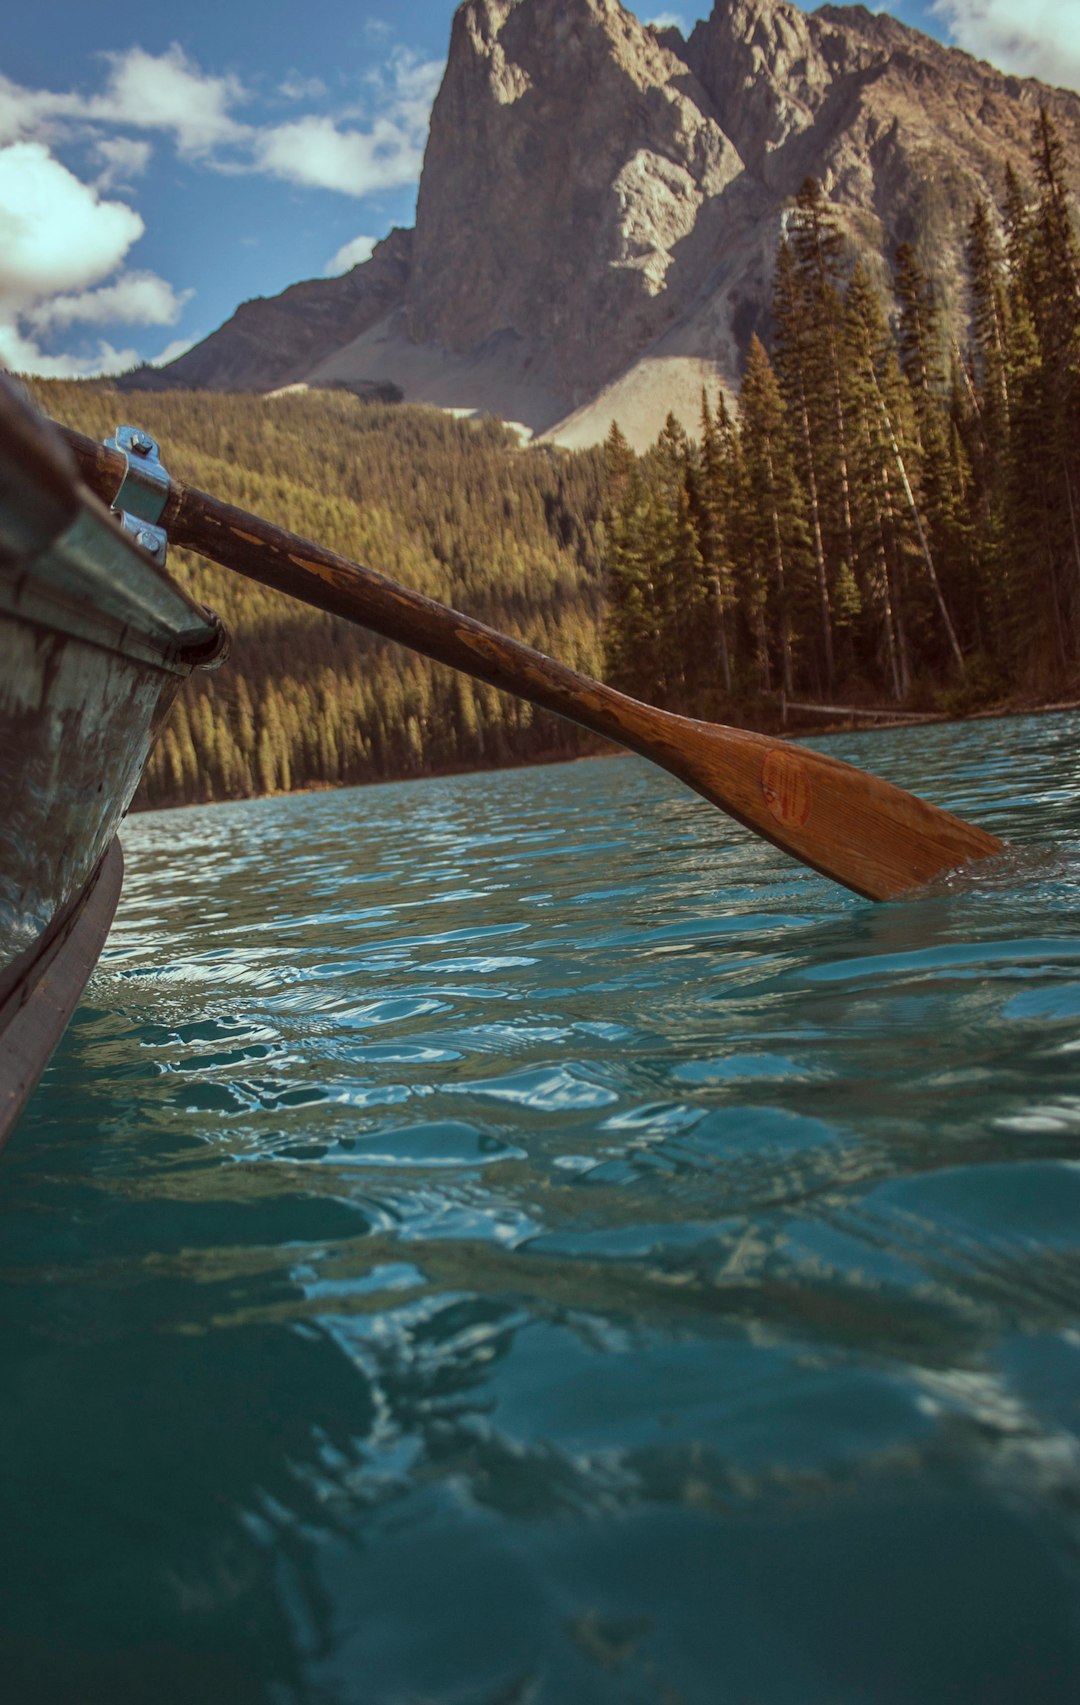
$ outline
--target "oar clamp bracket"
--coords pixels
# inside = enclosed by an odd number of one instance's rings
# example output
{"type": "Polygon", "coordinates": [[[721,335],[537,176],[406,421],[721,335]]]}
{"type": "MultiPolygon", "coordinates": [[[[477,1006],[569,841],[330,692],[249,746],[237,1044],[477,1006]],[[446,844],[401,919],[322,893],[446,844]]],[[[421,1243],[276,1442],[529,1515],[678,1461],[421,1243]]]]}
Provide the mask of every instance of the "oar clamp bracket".
{"type": "Polygon", "coordinates": [[[170,491],[170,477],[161,463],[157,441],[142,429],[129,425],[119,425],[112,438],[105,439],[105,446],[122,454],[126,464],[124,477],[112,503],[112,510],[123,529],[162,567],[165,562],[168,541],[165,530],[158,524],[166,506],[170,491]]]}

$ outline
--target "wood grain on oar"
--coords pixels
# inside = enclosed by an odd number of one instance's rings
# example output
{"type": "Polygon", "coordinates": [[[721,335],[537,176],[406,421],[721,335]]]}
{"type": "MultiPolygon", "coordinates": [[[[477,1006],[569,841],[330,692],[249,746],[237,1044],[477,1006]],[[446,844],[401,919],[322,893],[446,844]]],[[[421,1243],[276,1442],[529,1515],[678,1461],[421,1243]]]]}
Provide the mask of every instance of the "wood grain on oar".
{"type": "MultiPolygon", "coordinates": [[[[173,542],[313,606],[352,621],[579,724],[659,764],[718,807],[796,858],[869,899],[889,900],[955,868],[1004,850],[997,837],[856,768],[775,738],[680,716],[630,698],[453,609],[176,480],[161,521],[173,542]]],[[[69,429],[59,428],[89,486],[106,498],[115,493],[124,474],[124,457],[69,429]]]]}

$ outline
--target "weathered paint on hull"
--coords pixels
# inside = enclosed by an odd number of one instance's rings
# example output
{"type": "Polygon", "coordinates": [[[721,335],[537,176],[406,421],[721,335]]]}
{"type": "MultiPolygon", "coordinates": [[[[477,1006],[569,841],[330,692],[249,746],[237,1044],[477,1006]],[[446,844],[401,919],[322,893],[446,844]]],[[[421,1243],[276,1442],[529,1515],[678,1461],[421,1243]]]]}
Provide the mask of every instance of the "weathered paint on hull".
{"type": "Polygon", "coordinates": [[[0,827],[0,966],[32,946],[54,917],[88,881],[114,837],[138,785],[155,734],[181,685],[182,677],[67,635],[21,622],[0,611],[0,651],[4,672],[0,682],[0,797],[6,804],[0,827]]]}
{"type": "Polygon", "coordinates": [[[179,688],[193,667],[221,660],[227,646],[217,618],[195,605],[77,481],[64,448],[0,377],[0,1146],[21,1109],[81,992],[109,928],[123,865],[115,835],[138,786],[149,751],[179,688]]]}

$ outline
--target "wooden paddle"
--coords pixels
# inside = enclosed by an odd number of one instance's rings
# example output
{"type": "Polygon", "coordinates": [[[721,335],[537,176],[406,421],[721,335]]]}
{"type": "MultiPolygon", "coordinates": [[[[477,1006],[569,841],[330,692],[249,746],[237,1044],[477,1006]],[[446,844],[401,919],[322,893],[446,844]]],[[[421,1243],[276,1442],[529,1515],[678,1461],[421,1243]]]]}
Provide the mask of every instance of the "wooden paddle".
{"type": "MultiPolygon", "coordinates": [[[[869,899],[890,900],[954,868],[1000,853],[1004,844],[995,836],[852,766],[778,739],[677,715],[622,695],[469,617],[175,479],[161,521],[172,542],[304,602],[351,621],[568,719],[659,764],[718,807],[787,853],[869,899]]],[[[75,456],[85,483],[108,502],[125,474],[125,457],[68,428],[57,428],[75,456]]]]}

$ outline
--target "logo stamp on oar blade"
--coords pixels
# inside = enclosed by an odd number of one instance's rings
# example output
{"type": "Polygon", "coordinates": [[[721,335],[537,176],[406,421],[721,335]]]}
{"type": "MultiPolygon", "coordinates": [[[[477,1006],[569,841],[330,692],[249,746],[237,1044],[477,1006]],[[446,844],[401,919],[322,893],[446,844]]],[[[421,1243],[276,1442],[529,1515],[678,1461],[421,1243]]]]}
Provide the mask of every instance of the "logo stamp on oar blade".
{"type": "Polygon", "coordinates": [[[782,825],[793,828],[800,828],[805,825],[811,811],[812,791],[806,768],[796,756],[787,752],[774,750],[768,754],[763,764],[761,782],[762,792],[771,815],[782,825]]]}

